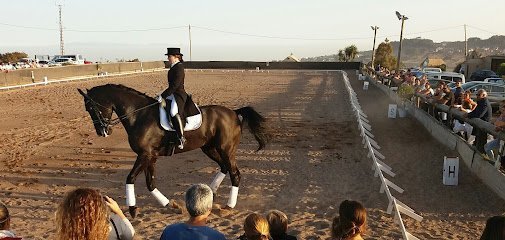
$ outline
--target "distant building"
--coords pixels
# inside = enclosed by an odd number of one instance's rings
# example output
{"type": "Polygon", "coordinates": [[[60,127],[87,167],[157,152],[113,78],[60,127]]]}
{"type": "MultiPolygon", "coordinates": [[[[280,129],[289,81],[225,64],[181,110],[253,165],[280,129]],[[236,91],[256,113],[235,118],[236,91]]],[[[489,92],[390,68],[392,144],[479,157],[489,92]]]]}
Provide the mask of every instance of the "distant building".
{"type": "Polygon", "coordinates": [[[431,58],[427,57],[420,65],[422,68],[427,67],[445,68],[446,66],[446,65],[443,59],[439,58],[431,58]]]}
{"type": "Polygon", "coordinates": [[[290,54],[290,55],[283,60],[283,62],[301,62],[300,59],[293,55],[293,53],[290,54]]]}
{"type": "Polygon", "coordinates": [[[505,55],[491,55],[483,57],[482,57],[478,54],[472,52],[468,55],[466,61],[461,64],[462,68],[460,72],[464,73],[467,78],[474,72],[480,70],[491,70],[495,72],[496,72],[498,68],[501,63],[505,63],[505,55]]]}

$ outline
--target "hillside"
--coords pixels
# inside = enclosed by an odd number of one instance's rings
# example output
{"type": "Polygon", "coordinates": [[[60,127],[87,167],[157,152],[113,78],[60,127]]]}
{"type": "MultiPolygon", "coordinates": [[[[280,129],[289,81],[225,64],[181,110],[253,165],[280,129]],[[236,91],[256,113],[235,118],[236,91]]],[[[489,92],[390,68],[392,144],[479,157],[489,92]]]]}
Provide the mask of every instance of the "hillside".
{"type": "MultiPolygon", "coordinates": [[[[456,65],[464,60],[464,41],[444,42],[436,43],[429,39],[415,38],[413,39],[404,39],[402,49],[402,63],[409,67],[412,66],[418,66],[426,57],[441,58],[445,61],[448,67],[448,70],[452,70],[456,65]]],[[[472,38],[468,38],[468,46],[469,52],[476,50],[483,56],[492,55],[498,55],[505,54],[505,36],[501,35],[497,35],[488,39],[472,38]]],[[[304,58],[300,59],[303,61],[338,61],[338,57],[337,55],[338,49],[336,49],[335,54],[323,56],[304,58]]],[[[360,51],[359,56],[355,59],[358,61],[367,62],[371,61],[372,51],[368,50],[369,51],[360,51]]],[[[393,41],[391,43],[393,47],[395,56],[397,56],[399,41],[393,41]]],[[[376,46],[380,43],[379,41],[376,46]]]]}

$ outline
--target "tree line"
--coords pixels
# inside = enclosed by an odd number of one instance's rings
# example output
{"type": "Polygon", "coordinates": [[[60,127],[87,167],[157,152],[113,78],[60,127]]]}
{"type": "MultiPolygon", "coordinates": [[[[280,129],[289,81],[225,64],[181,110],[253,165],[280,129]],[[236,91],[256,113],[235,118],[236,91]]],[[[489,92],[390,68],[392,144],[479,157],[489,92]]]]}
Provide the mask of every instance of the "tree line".
{"type": "Polygon", "coordinates": [[[29,57],[27,56],[29,55],[23,52],[7,52],[9,53],[0,54],[0,63],[14,63],[19,61],[20,59],[29,57]]]}

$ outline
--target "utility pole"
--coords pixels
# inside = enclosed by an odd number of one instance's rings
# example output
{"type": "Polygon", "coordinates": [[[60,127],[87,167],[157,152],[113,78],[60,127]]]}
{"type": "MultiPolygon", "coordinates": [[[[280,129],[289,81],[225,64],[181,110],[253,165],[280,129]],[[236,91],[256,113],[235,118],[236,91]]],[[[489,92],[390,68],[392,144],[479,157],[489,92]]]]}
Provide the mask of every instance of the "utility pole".
{"type": "Polygon", "coordinates": [[[63,33],[62,16],[62,5],[60,4],[58,5],[59,9],[59,19],[60,35],[60,55],[64,55],[64,46],[63,33]]]}
{"type": "Polygon", "coordinates": [[[465,44],[465,61],[466,59],[466,58],[468,54],[468,48],[467,35],[466,24],[464,24],[464,28],[465,44]]]}
{"type": "Polygon", "coordinates": [[[399,47],[397,62],[397,66],[396,68],[398,72],[400,69],[400,63],[402,44],[402,40],[404,25],[404,21],[408,19],[409,18],[404,15],[402,15],[397,11],[396,10],[396,14],[398,18],[398,19],[402,21],[401,28],[400,40],[399,47]]]}
{"type": "Polygon", "coordinates": [[[373,44],[372,59],[371,66],[373,70],[374,68],[375,52],[376,36],[377,30],[380,28],[377,26],[371,26],[372,30],[374,30],[374,40],[373,44]]]}
{"type": "Polygon", "coordinates": [[[191,30],[191,25],[189,25],[189,40],[190,56],[190,61],[192,61],[192,45],[191,30]]]}

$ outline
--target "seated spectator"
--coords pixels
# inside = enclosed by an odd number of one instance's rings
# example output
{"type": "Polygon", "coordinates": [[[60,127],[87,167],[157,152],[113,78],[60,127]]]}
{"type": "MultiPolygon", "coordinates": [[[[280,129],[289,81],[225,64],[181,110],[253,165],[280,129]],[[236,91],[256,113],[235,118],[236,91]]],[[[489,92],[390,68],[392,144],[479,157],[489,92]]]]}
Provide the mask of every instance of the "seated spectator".
{"type": "Polygon", "coordinates": [[[293,236],[287,234],[288,220],[287,216],[282,212],[277,210],[272,210],[267,214],[266,218],[269,224],[270,231],[269,231],[272,238],[272,240],[296,240],[297,238],[293,236]]]}
{"type": "MultiPolygon", "coordinates": [[[[474,137],[472,134],[473,128],[471,125],[459,120],[454,120],[454,124],[453,131],[460,134],[464,132],[466,136],[465,139],[470,143],[474,142],[473,141],[474,137]]],[[[468,113],[474,110],[477,105],[471,98],[471,92],[466,90],[463,94],[462,101],[462,105],[458,108],[462,111],[468,113]]]]}
{"type": "Polygon", "coordinates": [[[0,239],[3,240],[20,240],[23,238],[17,237],[16,237],[14,233],[10,231],[10,215],[8,210],[6,206],[2,203],[0,203],[0,239]]]}
{"type": "Polygon", "coordinates": [[[188,221],[184,223],[178,223],[167,226],[161,236],[160,240],[208,240],[224,240],[225,236],[221,233],[207,226],[207,220],[212,210],[213,198],[213,193],[210,187],[204,184],[198,184],[190,187],[186,192],[185,197],[186,207],[190,216],[188,221]]]}
{"type": "Polygon", "coordinates": [[[332,238],[334,240],[361,240],[363,239],[361,235],[366,229],[366,210],[361,203],[355,201],[345,200],[340,204],[339,211],[339,216],[334,218],[333,220],[331,232],[332,238]]]}
{"type": "MultiPolygon", "coordinates": [[[[498,154],[493,154],[499,149],[500,145],[500,139],[496,138],[495,139],[485,144],[484,147],[486,153],[490,160],[494,162],[497,160],[498,154]]],[[[504,100],[500,102],[500,115],[496,120],[494,123],[496,132],[497,131],[501,131],[505,130],[505,100],[504,100]]]]}
{"type": "Polygon", "coordinates": [[[269,240],[270,238],[269,224],[266,218],[258,214],[254,213],[252,213],[246,217],[244,224],[244,234],[237,239],[242,240],[269,240]]]}
{"type": "Polygon", "coordinates": [[[505,216],[493,216],[487,220],[485,228],[481,237],[480,236],[480,240],[505,240],[505,216]]]}
{"type": "Polygon", "coordinates": [[[426,82],[424,85],[424,89],[419,92],[419,93],[428,96],[426,97],[430,97],[434,95],[434,91],[431,87],[431,86],[429,82],[426,82]]]}
{"type": "Polygon", "coordinates": [[[120,239],[127,240],[133,239],[134,231],[130,223],[126,218],[115,201],[107,196],[103,197],[98,190],[87,188],[79,188],[68,193],[58,208],[56,214],[56,229],[57,227],[56,239],[61,240],[66,240],[70,239],[77,240],[87,240],[89,239],[104,240],[120,239]],[[108,207],[114,213],[109,219],[108,207]]]}

